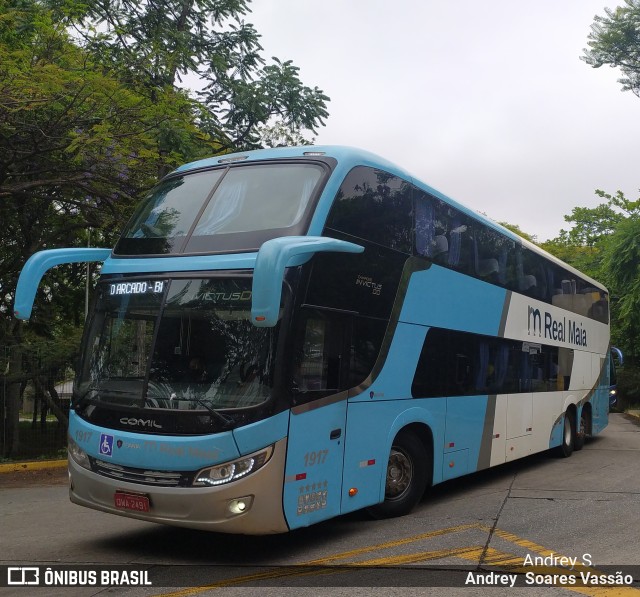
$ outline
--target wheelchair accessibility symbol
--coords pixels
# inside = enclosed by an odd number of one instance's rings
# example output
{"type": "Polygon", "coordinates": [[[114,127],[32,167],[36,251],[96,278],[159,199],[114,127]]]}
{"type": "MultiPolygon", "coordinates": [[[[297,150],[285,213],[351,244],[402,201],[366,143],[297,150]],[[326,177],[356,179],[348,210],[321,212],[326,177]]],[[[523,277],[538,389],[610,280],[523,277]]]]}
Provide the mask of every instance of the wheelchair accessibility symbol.
{"type": "Polygon", "coordinates": [[[100,439],[100,444],[99,451],[101,455],[112,457],[113,445],[114,438],[112,435],[108,435],[101,432],[100,439]]]}

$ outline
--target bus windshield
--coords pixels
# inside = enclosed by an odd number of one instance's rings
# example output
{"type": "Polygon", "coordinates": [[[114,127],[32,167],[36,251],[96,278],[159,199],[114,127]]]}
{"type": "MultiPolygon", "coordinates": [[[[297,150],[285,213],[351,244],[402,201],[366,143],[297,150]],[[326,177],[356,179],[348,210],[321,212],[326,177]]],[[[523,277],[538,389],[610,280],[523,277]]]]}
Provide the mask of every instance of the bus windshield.
{"type": "Polygon", "coordinates": [[[271,397],[273,369],[278,328],[257,328],[250,323],[251,279],[225,279],[121,280],[101,284],[94,314],[88,334],[88,342],[77,390],[80,400],[134,407],[186,410],[237,409],[261,405],[271,397]]]}
{"type": "Polygon", "coordinates": [[[282,164],[245,165],[198,171],[165,179],[149,193],[124,231],[115,249],[115,254],[167,254],[256,249],[266,240],[279,236],[301,234],[305,231],[305,215],[325,169],[317,164],[304,163],[282,164]]]}

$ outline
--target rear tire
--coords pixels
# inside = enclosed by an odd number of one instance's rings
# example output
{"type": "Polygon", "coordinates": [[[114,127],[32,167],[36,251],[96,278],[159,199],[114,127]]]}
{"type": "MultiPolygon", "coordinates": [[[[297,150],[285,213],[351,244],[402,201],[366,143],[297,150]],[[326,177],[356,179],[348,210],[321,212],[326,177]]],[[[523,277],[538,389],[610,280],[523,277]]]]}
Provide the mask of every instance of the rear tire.
{"type": "Polygon", "coordinates": [[[385,500],[367,510],[375,518],[390,518],[407,514],[415,507],[422,497],[429,481],[429,474],[431,470],[431,456],[418,436],[410,431],[404,431],[399,433],[393,441],[387,465],[385,488],[385,500]]]}
{"type": "Polygon", "coordinates": [[[558,449],[558,455],[565,458],[570,457],[574,450],[576,440],[575,419],[569,411],[566,411],[564,415],[563,428],[562,443],[558,449]]]}
{"type": "Polygon", "coordinates": [[[581,414],[579,422],[579,429],[576,435],[574,445],[574,450],[577,451],[581,450],[584,447],[590,427],[590,416],[586,409],[583,407],[581,411],[581,414]]]}

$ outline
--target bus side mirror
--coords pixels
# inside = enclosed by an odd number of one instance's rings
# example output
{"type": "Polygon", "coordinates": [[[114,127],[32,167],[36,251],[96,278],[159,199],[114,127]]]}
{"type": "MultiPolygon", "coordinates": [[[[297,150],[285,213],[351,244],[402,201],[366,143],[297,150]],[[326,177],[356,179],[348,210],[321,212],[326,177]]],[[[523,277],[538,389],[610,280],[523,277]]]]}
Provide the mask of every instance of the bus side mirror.
{"type": "Polygon", "coordinates": [[[316,252],[329,252],[360,253],[364,252],[364,247],[353,243],[327,237],[301,236],[292,236],[275,238],[265,242],[259,250],[255,264],[252,289],[252,298],[251,321],[255,327],[274,327],[277,323],[281,300],[283,278],[286,267],[298,266],[308,261],[316,252]]]}
{"type": "Polygon", "coordinates": [[[19,319],[26,320],[30,318],[37,289],[43,274],[54,266],[67,263],[83,263],[99,261],[104,261],[111,254],[111,249],[97,248],[63,248],[41,251],[36,253],[27,260],[20,274],[16,290],[14,305],[14,316],[19,319]]]}

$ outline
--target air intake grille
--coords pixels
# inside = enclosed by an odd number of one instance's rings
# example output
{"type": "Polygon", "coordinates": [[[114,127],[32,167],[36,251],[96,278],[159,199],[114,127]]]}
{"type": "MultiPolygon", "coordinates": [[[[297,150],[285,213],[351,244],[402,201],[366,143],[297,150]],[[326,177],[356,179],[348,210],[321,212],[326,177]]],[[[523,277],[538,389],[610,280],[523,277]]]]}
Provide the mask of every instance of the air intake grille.
{"type": "Polygon", "coordinates": [[[173,471],[157,471],[127,467],[91,458],[92,471],[103,476],[137,484],[150,485],[161,487],[187,487],[191,486],[195,472],[173,471]]]}

